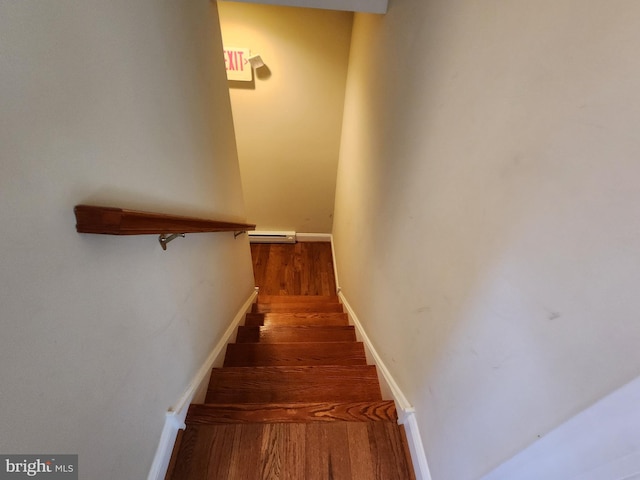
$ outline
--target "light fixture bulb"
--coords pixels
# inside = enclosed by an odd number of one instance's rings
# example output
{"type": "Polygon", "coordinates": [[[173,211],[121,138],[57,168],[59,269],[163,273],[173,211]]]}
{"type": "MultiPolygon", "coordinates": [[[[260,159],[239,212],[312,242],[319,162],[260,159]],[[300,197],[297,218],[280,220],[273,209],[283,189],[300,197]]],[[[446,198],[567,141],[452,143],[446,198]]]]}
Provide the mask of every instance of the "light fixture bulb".
{"type": "Polygon", "coordinates": [[[257,69],[262,67],[265,65],[260,55],[253,55],[248,58],[248,60],[250,64],[253,69],[257,69]]]}

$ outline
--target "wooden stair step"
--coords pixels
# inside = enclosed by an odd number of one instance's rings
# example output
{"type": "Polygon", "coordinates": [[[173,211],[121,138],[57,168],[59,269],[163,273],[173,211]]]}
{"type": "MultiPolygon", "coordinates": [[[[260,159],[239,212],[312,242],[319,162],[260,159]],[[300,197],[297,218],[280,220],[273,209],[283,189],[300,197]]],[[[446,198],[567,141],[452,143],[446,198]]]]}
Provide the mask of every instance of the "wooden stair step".
{"type": "Polygon", "coordinates": [[[392,400],[383,400],[381,401],[341,403],[342,402],[304,403],[235,404],[192,404],[189,408],[187,416],[185,421],[187,425],[200,424],[258,423],[296,423],[342,421],[391,421],[396,422],[398,419],[395,405],[392,400]]]}
{"type": "Polygon", "coordinates": [[[410,461],[403,426],[389,421],[369,422],[254,423],[190,425],[183,435],[175,467],[166,478],[174,480],[217,479],[296,479],[314,480],[323,479],[347,479],[416,480],[410,461]]]}
{"type": "Polygon", "coordinates": [[[245,325],[261,326],[263,325],[284,326],[303,325],[348,326],[348,315],[345,313],[331,312],[326,312],[322,313],[247,313],[245,317],[245,325]]]}
{"type": "Polygon", "coordinates": [[[343,306],[339,303],[326,303],[318,304],[301,302],[303,303],[254,303],[252,306],[252,313],[286,312],[306,312],[310,313],[331,312],[343,312],[343,306]]]}
{"type": "Polygon", "coordinates": [[[265,403],[308,402],[331,402],[374,401],[382,399],[375,366],[364,365],[362,366],[341,366],[261,367],[229,367],[213,369],[206,397],[205,403],[265,403]]]}
{"type": "Polygon", "coordinates": [[[366,358],[363,344],[359,342],[323,343],[280,343],[276,344],[244,343],[228,344],[223,367],[268,366],[298,366],[321,365],[366,365],[366,358]]]}
{"type": "Polygon", "coordinates": [[[273,326],[239,326],[236,339],[236,343],[280,343],[303,342],[341,342],[356,341],[355,328],[351,326],[273,326]]]}
{"type": "Polygon", "coordinates": [[[295,303],[318,304],[316,303],[325,304],[335,304],[339,303],[339,298],[335,295],[327,296],[329,295],[273,295],[259,294],[258,297],[257,303],[295,303]]]}

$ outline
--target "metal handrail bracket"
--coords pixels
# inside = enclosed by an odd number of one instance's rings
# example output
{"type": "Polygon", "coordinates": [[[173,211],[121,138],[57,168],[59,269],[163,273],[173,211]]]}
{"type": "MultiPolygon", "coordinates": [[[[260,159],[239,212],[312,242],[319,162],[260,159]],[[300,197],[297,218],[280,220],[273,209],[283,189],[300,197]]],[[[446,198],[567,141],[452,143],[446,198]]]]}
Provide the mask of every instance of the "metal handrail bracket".
{"type": "Polygon", "coordinates": [[[167,251],[167,244],[173,240],[179,237],[185,238],[185,233],[181,233],[179,234],[170,234],[172,235],[161,234],[158,239],[161,246],[163,250],[167,251]]]}

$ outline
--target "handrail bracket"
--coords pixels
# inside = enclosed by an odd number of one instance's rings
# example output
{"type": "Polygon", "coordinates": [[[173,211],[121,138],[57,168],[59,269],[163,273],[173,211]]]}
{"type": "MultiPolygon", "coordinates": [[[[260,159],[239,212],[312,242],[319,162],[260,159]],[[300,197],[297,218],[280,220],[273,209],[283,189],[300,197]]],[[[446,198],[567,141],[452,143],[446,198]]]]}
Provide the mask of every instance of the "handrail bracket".
{"type": "Polygon", "coordinates": [[[180,233],[178,234],[172,234],[167,236],[166,234],[160,234],[159,239],[158,239],[161,246],[163,250],[167,251],[167,244],[173,240],[179,237],[185,238],[185,233],[180,233]]]}

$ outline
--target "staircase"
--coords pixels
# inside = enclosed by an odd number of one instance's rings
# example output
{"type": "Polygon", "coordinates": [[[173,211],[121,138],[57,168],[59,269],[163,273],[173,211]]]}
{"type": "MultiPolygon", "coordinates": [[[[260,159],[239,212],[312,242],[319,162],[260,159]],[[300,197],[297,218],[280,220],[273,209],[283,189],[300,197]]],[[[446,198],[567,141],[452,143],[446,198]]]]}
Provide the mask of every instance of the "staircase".
{"type": "Polygon", "coordinates": [[[393,401],[382,400],[375,366],[367,365],[363,344],[356,341],[354,327],[348,325],[348,318],[336,296],[296,295],[260,295],[238,330],[236,342],[228,345],[223,367],[213,369],[204,404],[191,405],[186,420],[187,428],[180,437],[167,476],[171,480],[220,479],[246,480],[269,479],[314,480],[318,479],[405,480],[414,478],[403,428],[397,424],[397,415],[393,401]]]}

